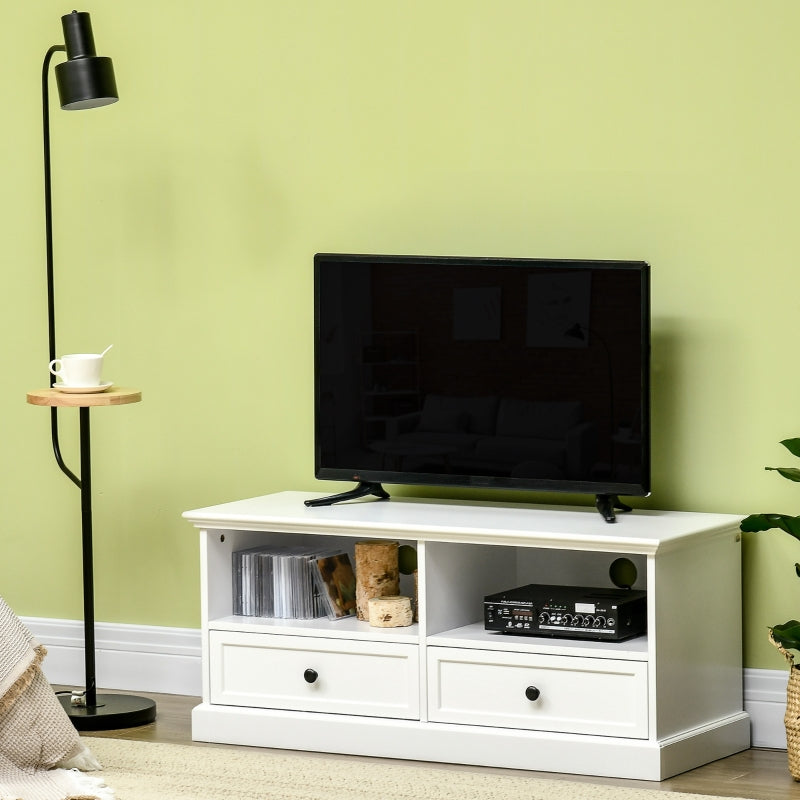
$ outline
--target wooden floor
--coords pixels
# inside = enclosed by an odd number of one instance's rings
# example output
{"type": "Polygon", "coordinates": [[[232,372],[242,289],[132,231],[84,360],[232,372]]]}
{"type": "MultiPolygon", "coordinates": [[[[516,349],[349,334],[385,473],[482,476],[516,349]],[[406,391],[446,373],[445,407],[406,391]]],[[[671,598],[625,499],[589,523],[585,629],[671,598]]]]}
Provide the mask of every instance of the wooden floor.
{"type": "MultiPolygon", "coordinates": [[[[465,768],[486,773],[531,775],[624,786],[641,786],[667,792],[683,792],[724,797],[741,797],[756,800],[800,800],[800,783],[794,781],[788,772],[786,751],[751,749],[662,782],[631,781],[539,773],[534,773],[478,767],[465,768]]],[[[157,702],[158,715],[155,722],[145,726],[116,731],[96,732],[85,732],[84,736],[94,736],[206,746],[211,746],[191,741],[191,710],[200,700],[194,697],[145,693],[157,702]]],[[[329,756],[356,760],[369,760],[351,756],[329,756]]],[[[452,768],[448,765],[430,764],[429,766],[445,769],[452,768]]]]}

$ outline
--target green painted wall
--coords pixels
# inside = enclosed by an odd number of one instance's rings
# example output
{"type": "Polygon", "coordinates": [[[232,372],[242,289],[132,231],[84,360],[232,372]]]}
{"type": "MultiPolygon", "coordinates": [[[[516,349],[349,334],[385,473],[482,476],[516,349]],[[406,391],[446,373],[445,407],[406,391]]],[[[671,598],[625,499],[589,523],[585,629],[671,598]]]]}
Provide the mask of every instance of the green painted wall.
{"type": "MultiPolygon", "coordinates": [[[[723,512],[800,511],[800,490],[761,467],[785,461],[778,440],[799,434],[797,357],[800,80],[800,5],[793,0],[678,0],[668,3],[621,0],[389,1],[361,0],[241,0],[226,4],[164,0],[92,0],[97,51],[114,58],[122,101],[106,109],[68,113],[52,108],[59,351],[97,350],[113,342],[106,377],[144,390],[143,404],[93,412],[97,616],[101,620],[185,627],[199,625],[198,537],[179,515],[186,509],[289,488],[326,491],[312,476],[312,254],[329,251],[648,259],[653,265],[654,493],[637,506],[723,512]]],[[[2,258],[0,408],[2,528],[0,591],[23,616],[81,618],[78,492],[53,464],[47,411],[25,404],[25,392],[47,382],[41,143],[40,68],[47,46],[61,41],[60,16],[73,8],[50,0],[36,0],[0,32],[2,123],[0,228],[2,258]]],[[[792,570],[800,545],[776,532],[745,542],[746,665],[777,669],[784,663],[766,642],[766,625],[800,614],[800,588],[792,570]]],[[[76,414],[61,415],[65,456],[78,469],[76,414]]]]}

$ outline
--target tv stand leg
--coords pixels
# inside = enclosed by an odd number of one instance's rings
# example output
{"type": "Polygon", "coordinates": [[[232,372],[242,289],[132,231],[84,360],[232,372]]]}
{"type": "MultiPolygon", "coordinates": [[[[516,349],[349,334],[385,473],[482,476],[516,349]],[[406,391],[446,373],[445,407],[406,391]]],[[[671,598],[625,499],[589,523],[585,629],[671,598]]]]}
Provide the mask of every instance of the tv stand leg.
{"type": "Polygon", "coordinates": [[[376,482],[361,481],[354,489],[326,497],[318,498],[304,501],[304,504],[309,507],[314,507],[330,505],[336,503],[367,496],[373,495],[382,500],[391,498],[390,496],[384,489],[380,483],[376,482]]]}
{"type": "Polygon", "coordinates": [[[597,509],[608,523],[616,523],[615,509],[624,512],[629,512],[633,509],[619,500],[618,495],[610,494],[597,494],[595,500],[595,504],[597,509]]]}

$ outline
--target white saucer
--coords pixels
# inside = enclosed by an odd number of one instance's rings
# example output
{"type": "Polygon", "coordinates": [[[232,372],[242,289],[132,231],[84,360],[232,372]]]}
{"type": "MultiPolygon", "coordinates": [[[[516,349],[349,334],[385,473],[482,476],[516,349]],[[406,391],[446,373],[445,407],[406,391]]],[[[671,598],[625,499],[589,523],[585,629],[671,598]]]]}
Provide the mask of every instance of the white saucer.
{"type": "Polygon", "coordinates": [[[85,387],[77,387],[69,386],[59,383],[54,384],[52,388],[65,393],[82,394],[87,394],[104,392],[112,386],[114,382],[105,382],[97,386],[85,387]]]}

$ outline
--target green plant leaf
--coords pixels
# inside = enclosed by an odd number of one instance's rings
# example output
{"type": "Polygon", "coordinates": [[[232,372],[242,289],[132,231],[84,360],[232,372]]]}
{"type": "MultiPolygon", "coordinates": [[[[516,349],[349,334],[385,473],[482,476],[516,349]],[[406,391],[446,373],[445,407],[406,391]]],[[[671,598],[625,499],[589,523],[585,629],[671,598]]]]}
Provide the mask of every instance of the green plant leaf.
{"type": "Polygon", "coordinates": [[[768,513],[770,514],[757,514],[751,515],[742,520],[740,524],[740,530],[744,532],[759,532],[774,529],[780,529],[800,540],[800,517],[792,517],[780,514],[768,513]]]}
{"type": "Polygon", "coordinates": [[[780,443],[790,451],[794,456],[800,457],[800,438],[791,438],[780,441],[780,443]]]}
{"type": "Polygon", "coordinates": [[[796,468],[770,467],[765,467],[765,470],[772,471],[777,471],[783,477],[796,482],[800,482],[800,469],[796,468]]]}
{"type": "Polygon", "coordinates": [[[800,621],[794,620],[790,620],[782,624],[777,625],[771,628],[772,638],[783,647],[787,649],[791,649],[800,650],[800,621]]]}

